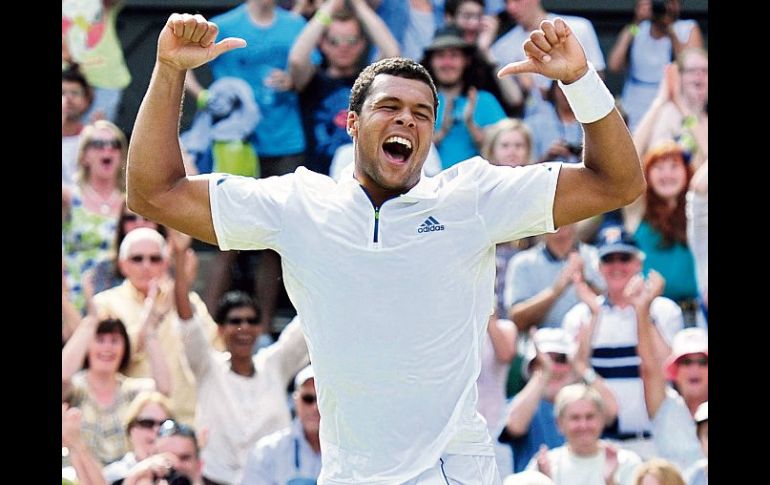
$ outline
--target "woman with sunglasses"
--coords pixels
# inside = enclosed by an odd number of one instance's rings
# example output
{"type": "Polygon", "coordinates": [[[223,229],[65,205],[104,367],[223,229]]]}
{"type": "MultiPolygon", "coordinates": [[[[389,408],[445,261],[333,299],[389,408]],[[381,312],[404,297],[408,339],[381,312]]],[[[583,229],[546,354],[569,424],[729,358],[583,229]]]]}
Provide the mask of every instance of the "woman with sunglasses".
{"type": "Polygon", "coordinates": [[[644,309],[650,306],[648,302],[661,292],[664,283],[658,273],[652,272],[647,285],[639,277],[629,286],[629,294],[640,320],[637,327],[638,341],[637,352],[641,360],[641,377],[643,382],[645,405],[652,424],[652,433],[658,455],[674,463],[683,471],[703,458],[704,454],[696,429],[696,419],[699,406],[708,400],[708,336],[705,330],[693,327],[681,330],[674,336],[669,355],[661,355],[656,349],[660,348],[662,337],[655,325],[651,324],[650,313],[644,309]]]}
{"type": "Polygon", "coordinates": [[[165,395],[156,391],[142,391],[134,399],[129,406],[124,417],[125,431],[131,449],[119,460],[104,467],[103,474],[109,485],[118,480],[125,478],[136,464],[154,454],[159,430],[162,423],[168,419],[172,418],[171,403],[165,395]]]}
{"type": "Polygon", "coordinates": [[[125,200],[124,188],[125,184],[124,175],[127,147],[127,140],[121,130],[110,121],[101,120],[83,128],[78,149],[78,180],[75,186],[62,185],[62,246],[70,297],[78,310],[83,312],[85,307],[85,297],[82,278],[85,271],[100,262],[108,259],[114,250],[113,243],[118,217],[125,200]]]}
{"type": "MultiPolygon", "coordinates": [[[[166,395],[170,389],[170,376],[160,344],[151,334],[145,342],[150,357],[152,378],[131,378],[124,374],[132,357],[130,340],[126,328],[121,320],[113,318],[99,320],[90,314],[82,319],[62,350],[62,401],[80,408],[82,413],[82,437],[89,449],[103,465],[121,459],[127,451],[123,419],[128,412],[130,404],[141,391],[157,389],[166,395]]],[[[151,328],[156,323],[153,308],[155,301],[154,294],[145,306],[143,318],[151,328]]]]}
{"type": "Polygon", "coordinates": [[[194,253],[188,249],[173,248],[177,270],[174,292],[177,312],[180,323],[180,335],[186,356],[197,382],[196,428],[209,430],[207,445],[202,451],[204,477],[212,483],[235,484],[240,475],[250,448],[262,437],[288,426],[291,420],[286,391],[291,380],[309,361],[307,347],[297,318],[285,328],[277,342],[253,354],[254,348],[261,334],[268,330],[260,321],[259,306],[246,294],[239,291],[228,292],[220,300],[215,316],[219,335],[225,343],[226,352],[217,351],[210,345],[205,336],[199,313],[194,311],[189,298],[190,288],[196,276],[197,264],[194,253]]]}

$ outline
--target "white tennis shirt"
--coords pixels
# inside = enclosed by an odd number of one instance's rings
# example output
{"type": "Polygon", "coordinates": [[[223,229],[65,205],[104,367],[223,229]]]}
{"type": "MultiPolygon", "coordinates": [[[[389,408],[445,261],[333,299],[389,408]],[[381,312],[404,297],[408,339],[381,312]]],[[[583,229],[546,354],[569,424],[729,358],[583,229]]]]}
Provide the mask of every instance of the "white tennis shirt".
{"type": "Polygon", "coordinates": [[[295,173],[263,180],[212,173],[209,184],[213,223],[221,250],[274,248],[282,257],[283,278],[289,296],[300,316],[314,370],[321,417],[322,469],[319,484],[367,483],[372,484],[403,483],[436,464],[442,453],[494,455],[485,422],[477,412],[476,382],[480,368],[480,352],[489,316],[494,307],[495,243],[553,231],[553,201],[561,163],[547,163],[515,168],[493,166],[479,156],[446,169],[434,177],[424,177],[407,193],[387,201],[377,210],[353,176],[343,177],[339,182],[301,167],[295,173]]]}

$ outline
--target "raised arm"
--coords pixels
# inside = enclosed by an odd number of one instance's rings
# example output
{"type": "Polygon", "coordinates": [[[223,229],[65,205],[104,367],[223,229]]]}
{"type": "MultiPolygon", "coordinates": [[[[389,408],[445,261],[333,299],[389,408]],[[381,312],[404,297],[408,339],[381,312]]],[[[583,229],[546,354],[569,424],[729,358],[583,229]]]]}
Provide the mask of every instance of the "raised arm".
{"type": "Polygon", "coordinates": [[[652,270],[647,282],[639,275],[635,276],[628,284],[625,291],[633,304],[637,317],[637,334],[638,338],[637,353],[641,360],[640,373],[643,383],[646,408],[650,418],[654,417],[663,402],[665,395],[666,383],[663,371],[663,362],[656,353],[655,337],[653,333],[657,331],[650,318],[650,305],[653,299],[663,291],[664,281],[660,274],[652,270]]]}
{"type": "Polygon", "coordinates": [[[295,88],[299,92],[303,91],[312,78],[317,69],[311,60],[311,53],[318,44],[325,31],[332,21],[332,15],[343,6],[344,0],[326,0],[309,20],[294,42],[288,56],[289,72],[295,88]]]}
{"type": "Polygon", "coordinates": [[[201,15],[171,14],[159,37],[156,62],[148,90],[139,109],[129,148],[127,171],[127,202],[130,209],[148,218],[207,242],[216,244],[208,193],[208,178],[200,176],[186,177],[178,138],[180,108],[186,71],[203,64],[232,49],[246,46],[243,39],[229,38],[214,44],[218,31],[216,24],[206,21],[201,15]]]}
{"type": "Polygon", "coordinates": [[[563,166],[560,172],[555,197],[553,214],[556,228],[568,224],[621,207],[635,200],[643,191],[645,184],[638,157],[629,132],[619,113],[614,106],[614,99],[593,68],[589,68],[583,48],[563,19],[558,18],[553,21],[542,21],[539,29],[532,32],[523,47],[527,56],[526,60],[509,64],[499,71],[498,76],[528,72],[539,73],[559,82],[578,120],[582,123],[585,134],[583,164],[576,166],[563,166]]]}
{"type": "Polygon", "coordinates": [[[397,41],[386,24],[373,9],[368,0],[350,0],[349,3],[356,16],[361,22],[363,28],[366,32],[368,36],[372,40],[379,51],[378,57],[381,59],[400,56],[400,49],[397,41]]]}

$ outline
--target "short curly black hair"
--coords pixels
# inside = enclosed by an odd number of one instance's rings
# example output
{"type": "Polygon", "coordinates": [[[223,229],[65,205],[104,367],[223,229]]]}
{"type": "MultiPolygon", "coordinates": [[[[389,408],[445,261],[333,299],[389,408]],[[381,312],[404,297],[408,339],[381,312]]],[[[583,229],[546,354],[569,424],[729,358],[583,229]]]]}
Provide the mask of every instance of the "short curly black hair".
{"type": "Polygon", "coordinates": [[[364,102],[374,78],[379,74],[387,74],[408,79],[413,79],[421,81],[430,87],[433,96],[434,108],[434,116],[437,114],[438,102],[437,90],[433,81],[427,70],[420,63],[408,58],[395,57],[384,59],[369,65],[362,71],[356,80],[351,91],[349,103],[349,110],[360,114],[364,102]]]}
{"type": "Polygon", "coordinates": [[[223,325],[228,314],[232,309],[236,308],[247,307],[252,308],[255,312],[258,319],[260,316],[260,306],[246,293],[239,290],[232,290],[224,294],[219,300],[215,311],[214,320],[217,325],[223,325]]]}

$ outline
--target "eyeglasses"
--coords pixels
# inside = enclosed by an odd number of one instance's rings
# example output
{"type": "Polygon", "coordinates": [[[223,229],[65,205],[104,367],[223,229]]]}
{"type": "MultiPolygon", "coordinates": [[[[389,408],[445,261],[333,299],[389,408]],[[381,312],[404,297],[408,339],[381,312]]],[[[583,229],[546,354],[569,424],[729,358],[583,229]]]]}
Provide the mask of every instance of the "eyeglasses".
{"type": "Polygon", "coordinates": [[[231,317],[225,319],[225,324],[236,325],[240,325],[244,323],[247,323],[251,325],[255,325],[255,326],[260,324],[257,317],[231,317]]]}
{"type": "Polygon", "coordinates": [[[630,262],[633,256],[628,253],[612,253],[602,256],[601,259],[602,263],[607,263],[607,264],[615,262],[620,262],[625,263],[630,262]]]}
{"type": "Polygon", "coordinates": [[[121,141],[117,139],[108,140],[96,139],[91,139],[86,145],[91,148],[102,149],[106,148],[121,149],[122,145],[121,141]]]}
{"type": "Polygon", "coordinates": [[[562,353],[557,353],[549,352],[548,354],[551,359],[554,363],[562,364],[566,364],[568,361],[567,355],[562,353]]]}
{"type": "Polygon", "coordinates": [[[153,264],[158,264],[163,261],[163,257],[160,255],[154,254],[156,255],[137,255],[129,256],[129,260],[134,263],[139,264],[146,260],[153,264]]]}
{"type": "Polygon", "coordinates": [[[167,420],[157,420],[150,418],[139,418],[134,421],[134,424],[142,428],[147,429],[151,429],[156,426],[160,426],[167,420]]]}
{"type": "Polygon", "coordinates": [[[677,365],[689,366],[693,364],[696,364],[702,367],[708,366],[708,358],[704,356],[705,357],[685,357],[677,361],[677,365]]]}
{"type": "Polygon", "coordinates": [[[197,442],[195,431],[190,427],[182,423],[177,422],[171,419],[167,419],[161,424],[159,432],[159,437],[166,437],[179,435],[191,438],[197,442]]]}
{"type": "Polygon", "coordinates": [[[482,18],[482,14],[480,13],[463,12],[457,14],[458,19],[469,20],[478,20],[482,18]]]}
{"type": "Polygon", "coordinates": [[[330,44],[335,47],[342,45],[353,46],[359,43],[362,37],[356,36],[351,35],[349,36],[327,36],[327,39],[330,44]]]}
{"type": "Polygon", "coordinates": [[[681,72],[685,74],[695,73],[696,74],[708,74],[708,68],[706,67],[694,67],[690,68],[685,68],[681,69],[681,72]]]}
{"type": "Polygon", "coordinates": [[[308,394],[303,394],[299,396],[303,403],[310,405],[316,403],[317,397],[316,395],[308,394]]]}
{"type": "Polygon", "coordinates": [[[74,90],[62,89],[62,96],[71,97],[85,97],[85,92],[81,90],[74,90]]]}

